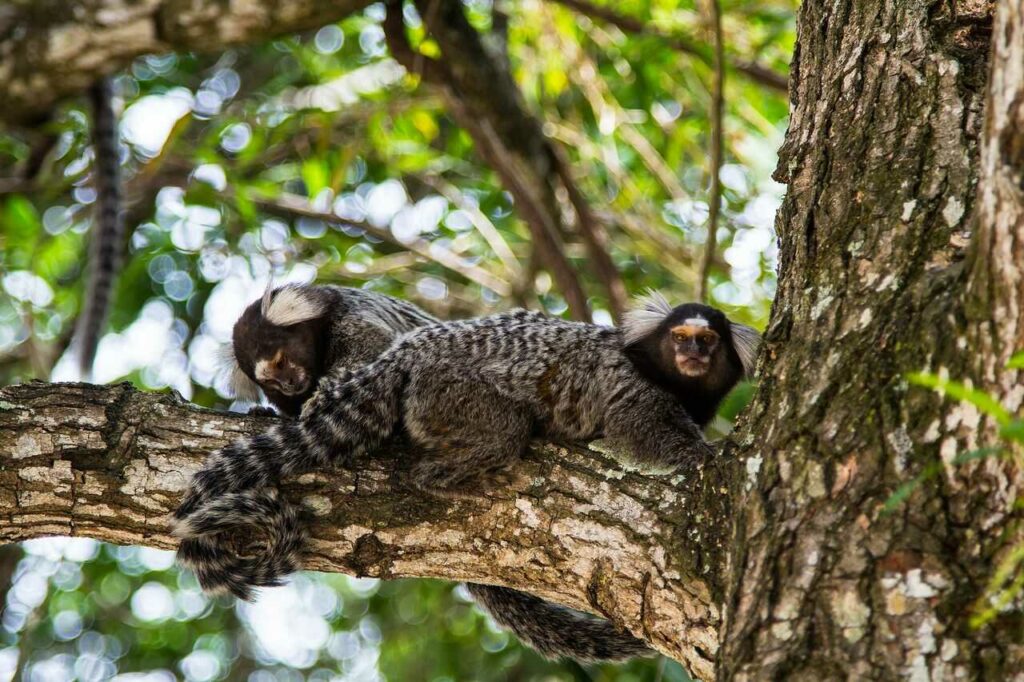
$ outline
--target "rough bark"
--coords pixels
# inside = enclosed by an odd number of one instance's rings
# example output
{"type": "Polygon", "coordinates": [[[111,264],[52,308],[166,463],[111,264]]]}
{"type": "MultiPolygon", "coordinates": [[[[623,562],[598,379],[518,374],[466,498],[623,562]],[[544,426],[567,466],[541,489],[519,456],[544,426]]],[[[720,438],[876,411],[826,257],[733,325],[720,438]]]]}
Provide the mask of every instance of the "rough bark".
{"type": "Polygon", "coordinates": [[[739,452],[754,476],[736,500],[736,534],[718,675],[722,679],[1007,679],[1022,672],[1018,630],[1007,621],[976,631],[968,623],[974,601],[982,595],[996,556],[1019,536],[1010,516],[1020,483],[1016,467],[997,457],[954,467],[955,455],[991,441],[991,431],[976,410],[908,385],[905,374],[926,370],[984,384],[1014,412],[1022,404],[1019,373],[1001,370],[1011,351],[1022,346],[1021,275],[1021,46],[1020,3],[1001,3],[987,131],[982,131],[991,8],[990,4],[868,1],[829,3],[811,0],[800,9],[798,51],[793,70],[792,117],[777,174],[790,188],[777,219],[781,262],[778,291],[768,329],[765,370],[739,452]],[[946,470],[891,515],[882,506],[898,486],[938,459],[946,470]],[[978,224],[973,257],[967,260],[976,203],[978,224]],[[986,151],[980,168],[978,146],[983,138],[986,151]]]}
{"type": "MultiPolygon", "coordinates": [[[[304,476],[285,485],[284,492],[310,510],[313,521],[313,553],[307,566],[312,569],[386,578],[417,576],[502,584],[610,618],[703,678],[711,677],[719,621],[720,571],[727,542],[724,508],[726,471],[714,467],[682,476],[652,476],[629,472],[597,452],[570,445],[537,447],[516,470],[513,486],[476,500],[444,502],[403,487],[402,465],[411,455],[400,451],[365,462],[359,469],[304,476]]],[[[139,392],[127,384],[108,387],[36,383],[0,388],[0,541],[15,541],[50,535],[86,536],[115,543],[171,548],[177,544],[168,531],[168,516],[206,454],[236,437],[265,428],[272,420],[200,409],[173,395],[139,392]]]]}
{"type": "Polygon", "coordinates": [[[173,51],[218,51],[232,44],[251,43],[310,29],[344,18],[370,4],[369,0],[250,0],[243,2],[184,0],[16,0],[0,5],[0,98],[4,103],[0,121],[17,122],[46,116],[55,103],[66,97],[79,94],[103,76],[118,72],[140,55],[173,51]]]}

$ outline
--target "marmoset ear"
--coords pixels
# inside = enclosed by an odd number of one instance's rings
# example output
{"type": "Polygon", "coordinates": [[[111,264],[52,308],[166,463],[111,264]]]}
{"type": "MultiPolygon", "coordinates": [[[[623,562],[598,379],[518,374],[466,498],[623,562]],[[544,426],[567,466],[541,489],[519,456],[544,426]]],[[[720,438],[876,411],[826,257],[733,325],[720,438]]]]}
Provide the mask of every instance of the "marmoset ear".
{"type": "Polygon", "coordinates": [[[746,378],[751,378],[754,373],[761,337],[759,332],[753,328],[746,325],[730,322],[730,329],[734,347],[743,367],[746,378]]]}
{"type": "Polygon", "coordinates": [[[239,364],[232,343],[228,343],[223,345],[219,351],[218,365],[227,376],[228,389],[232,397],[249,402],[257,402],[260,398],[260,387],[244,373],[239,364]]]}
{"type": "Polygon", "coordinates": [[[673,312],[673,308],[659,291],[649,289],[645,295],[637,299],[634,308],[626,313],[621,324],[626,346],[637,343],[656,331],[659,325],[673,312]]]}

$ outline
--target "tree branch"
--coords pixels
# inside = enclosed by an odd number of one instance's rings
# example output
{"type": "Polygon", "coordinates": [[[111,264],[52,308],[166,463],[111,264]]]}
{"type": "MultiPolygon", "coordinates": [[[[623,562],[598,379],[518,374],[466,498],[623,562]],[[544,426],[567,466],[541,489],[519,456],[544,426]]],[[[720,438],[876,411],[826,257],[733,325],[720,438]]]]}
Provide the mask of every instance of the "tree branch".
{"type": "Polygon", "coordinates": [[[414,175],[418,180],[446,198],[451,203],[466,213],[471,223],[502,263],[504,269],[507,275],[513,279],[522,275],[522,267],[506,241],[499,231],[477,205],[467,200],[466,196],[454,185],[437,175],[414,175]]]}
{"type": "Polygon", "coordinates": [[[719,219],[722,190],[720,174],[723,158],[723,145],[725,60],[721,10],[717,0],[706,0],[715,49],[713,80],[711,91],[711,126],[710,155],[711,177],[709,197],[708,227],[700,274],[698,299],[708,303],[710,270],[715,257],[717,245],[717,230],[719,219]]]}
{"type": "MultiPolygon", "coordinates": [[[[628,472],[598,453],[574,446],[547,445],[535,448],[515,470],[516,482],[477,500],[445,502],[402,486],[401,464],[410,457],[391,455],[366,462],[358,471],[331,471],[285,483],[285,494],[308,507],[314,517],[311,569],[385,578],[420,576],[503,584],[610,618],[666,654],[683,662],[695,676],[710,677],[721,616],[718,608],[728,523],[723,469],[713,467],[683,476],[651,476],[628,472]]],[[[127,384],[108,386],[32,383],[0,389],[0,540],[9,542],[50,535],[86,536],[117,543],[172,548],[176,544],[168,529],[168,517],[205,455],[233,439],[265,428],[273,419],[210,411],[187,404],[176,395],[139,392],[127,384]]]]}
{"type": "Polygon", "coordinates": [[[438,264],[450,271],[482,286],[490,289],[500,296],[507,297],[511,290],[510,284],[481,267],[466,262],[455,253],[432,243],[425,239],[417,238],[407,242],[398,239],[389,229],[376,226],[368,222],[343,218],[334,213],[315,210],[304,197],[286,194],[273,198],[252,197],[253,202],[265,211],[289,217],[301,216],[317,219],[332,224],[344,224],[356,227],[377,238],[385,241],[399,248],[414,253],[427,260],[438,264]]]}
{"type": "Polygon", "coordinates": [[[608,250],[609,238],[574,182],[560,151],[543,133],[539,121],[528,112],[515,83],[500,56],[491,53],[465,17],[461,5],[446,0],[418,3],[426,25],[441,47],[443,60],[431,59],[413,49],[406,38],[400,2],[390,2],[384,26],[392,55],[412,73],[417,73],[444,92],[454,119],[471,134],[481,156],[497,173],[516,200],[516,206],[529,228],[542,263],[551,273],[575,317],[589,320],[588,300],[574,268],[563,253],[562,237],[574,231],[562,216],[556,196],[564,189],[575,218],[575,227],[586,248],[595,275],[605,289],[613,315],[618,318],[627,306],[626,288],[608,250]]]}
{"type": "MultiPolygon", "coordinates": [[[[656,37],[664,41],[676,50],[696,57],[709,66],[714,63],[713,53],[706,46],[700,45],[682,36],[667,33],[638,19],[617,12],[607,7],[601,7],[584,0],[552,0],[552,1],[592,18],[617,27],[624,32],[656,37]]],[[[788,76],[756,62],[743,60],[731,59],[726,62],[728,67],[743,74],[755,82],[784,93],[788,91],[788,76]]]]}
{"type": "Polygon", "coordinates": [[[5,94],[0,119],[13,122],[28,121],[46,114],[60,99],[82,92],[102,76],[121,70],[139,55],[172,51],[220,51],[229,45],[264,41],[274,37],[312,29],[348,16],[370,4],[369,0],[292,0],[284,4],[273,0],[251,0],[247,2],[193,2],[189,0],[141,0],[129,3],[118,0],[37,0],[0,7],[0,91],[5,94]]]}
{"type": "MultiPolygon", "coordinates": [[[[498,174],[502,181],[516,199],[516,210],[521,213],[533,239],[533,248],[546,269],[550,272],[575,319],[590,320],[590,312],[585,293],[577,273],[565,254],[557,222],[544,210],[540,196],[532,190],[526,172],[532,164],[516,159],[506,148],[485,115],[473,110],[461,92],[457,92],[446,63],[429,57],[415,50],[408,41],[405,28],[400,0],[392,0],[388,3],[384,27],[387,44],[393,57],[409,71],[441,91],[454,118],[472,137],[481,156],[498,174]]],[[[537,136],[531,133],[525,139],[529,141],[536,140],[537,136]]]]}

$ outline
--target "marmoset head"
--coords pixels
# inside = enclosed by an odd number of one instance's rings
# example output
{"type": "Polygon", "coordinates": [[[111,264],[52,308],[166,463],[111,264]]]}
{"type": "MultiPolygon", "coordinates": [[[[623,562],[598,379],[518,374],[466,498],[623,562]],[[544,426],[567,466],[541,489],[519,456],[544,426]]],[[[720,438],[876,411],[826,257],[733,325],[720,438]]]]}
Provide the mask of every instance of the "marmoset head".
{"type": "Polygon", "coordinates": [[[327,305],[314,286],[287,285],[276,289],[268,288],[263,297],[248,306],[234,326],[231,350],[231,389],[236,397],[254,402],[259,399],[259,389],[263,390],[269,400],[285,414],[296,415],[300,412],[302,404],[316,388],[317,381],[324,372],[323,361],[327,334],[325,329],[327,305]]]}
{"type": "Polygon", "coordinates": [[[718,404],[739,380],[753,372],[760,336],[753,328],[732,322],[720,310],[700,303],[688,303],[673,307],[658,293],[653,292],[639,301],[638,307],[626,315],[623,331],[626,354],[647,378],[679,396],[697,423],[704,423],[712,417],[718,404]]]}

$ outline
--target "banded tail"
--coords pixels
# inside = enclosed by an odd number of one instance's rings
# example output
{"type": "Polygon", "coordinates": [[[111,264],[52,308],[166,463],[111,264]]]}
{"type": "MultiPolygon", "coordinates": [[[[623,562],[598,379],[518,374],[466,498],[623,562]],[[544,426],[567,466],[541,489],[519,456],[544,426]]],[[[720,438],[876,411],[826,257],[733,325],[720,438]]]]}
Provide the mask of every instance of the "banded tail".
{"type": "Polygon", "coordinates": [[[251,598],[253,587],[277,585],[283,576],[300,568],[306,539],[298,511],[275,493],[274,486],[284,477],[327,468],[380,445],[393,432],[400,419],[400,394],[405,379],[396,360],[387,355],[360,370],[325,376],[313,397],[308,401],[299,420],[283,422],[254,437],[241,439],[210,455],[204,468],[193,477],[188,492],[174,515],[174,534],[184,539],[179,549],[179,560],[195,572],[203,589],[212,592],[229,592],[244,599],[251,598]],[[255,558],[237,557],[237,549],[231,548],[229,540],[239,527],[255,527],[267,535],[267,547],[255,558]]]}
{"type": "Polygon", "coordinates": [[[89,377],[101,334],[111,301],[114,282],[120,269],[125,244],[122,205],[121,167],[118,124],[113,108],[113,84],[111,78],[102,78],[90,90],[93,113],[92,123],[94,158],[93,175],[96,193],[95,216],[90,237],[89,271],[77,327],[77,349],[79,370],[83,378],[89,377]]]}
{"type": "Polygon", "coordinates": [[[547,602],[535,596],[508,588],[471,583],[467,583],[468,590],[476,602],[498,623],[511,631],[522,641],[548,658],[565,657],[584,662],[595,661],[618,661],[640,656],[648,656],[656,653],[641,640],[617,628],[611,621],[582,614],[571,609],[547,602]]]}

